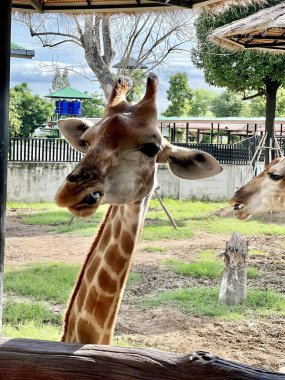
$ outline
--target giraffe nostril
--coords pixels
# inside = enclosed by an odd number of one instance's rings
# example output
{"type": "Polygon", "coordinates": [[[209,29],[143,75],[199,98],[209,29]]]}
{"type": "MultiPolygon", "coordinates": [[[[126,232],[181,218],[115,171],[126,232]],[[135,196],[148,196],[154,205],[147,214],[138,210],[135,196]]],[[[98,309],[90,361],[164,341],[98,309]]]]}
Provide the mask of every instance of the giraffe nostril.
{"type": "Polygon", "coordinates": [[[72,182],[77,182],[78,180],[78,175],[70,174],[66,177],[66,179],[67,181],[72,182]]]}
{"type": "Polygon", "coordinates": [[[67,181],[72,182],[84,182],[88,181],[92,179],[92,177],[91,173],[87,172],[82,172],[79,174],[69,174],[66,178],[67,181]]]}

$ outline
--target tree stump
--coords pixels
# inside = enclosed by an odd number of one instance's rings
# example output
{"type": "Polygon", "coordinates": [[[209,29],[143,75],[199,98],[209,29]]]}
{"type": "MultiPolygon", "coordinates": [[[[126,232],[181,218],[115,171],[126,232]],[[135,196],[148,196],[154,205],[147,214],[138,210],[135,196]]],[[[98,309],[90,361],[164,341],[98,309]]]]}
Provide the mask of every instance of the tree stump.
{"type": "Polygon", "coordinates": [[[234,233],[231,238],[226,244],[226,250],[224,253],[224,268],[223,275],[220,288],[219,298],[219,302],[225,304],[229,306],[236,305],[241,303],[245,300],[246,296],[247,274],[247,264],[248,246],[248,242],[241,234],[234,233]]]}

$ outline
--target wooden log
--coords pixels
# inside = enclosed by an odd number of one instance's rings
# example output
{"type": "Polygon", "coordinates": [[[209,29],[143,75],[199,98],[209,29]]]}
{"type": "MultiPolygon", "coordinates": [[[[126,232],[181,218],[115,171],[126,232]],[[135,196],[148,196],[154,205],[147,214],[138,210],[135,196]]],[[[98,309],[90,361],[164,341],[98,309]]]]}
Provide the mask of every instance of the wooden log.
{"type": "Polygon", "coordinates": [[[109,346],[83,345],[24,339],[16,339],[0,338],[0,379],[11,380],[27,380],[31,379],[42,380],[116,380],[129,380],[133,379],[140,380],[183,380],[187,379],[196,380],[285,380],[285,375],[275,372],[268,372],[264,370],[226,360],[217,357],[204,352],[198,352],[186,355],[143,349],[121,348],[109,346]]]}
{"type": "Polygon", "coordinates": [[[247,275],[247,265],[248,247],[248,243],[246,239],[240,234],[234,233],[231,238],[226,244],[226,250],[224,253],[224,268],[223,275],[220,288],[219,297],[219,302],[225,304],[229,306],[236,305],[243,302],[246,297],[247,275]]]}

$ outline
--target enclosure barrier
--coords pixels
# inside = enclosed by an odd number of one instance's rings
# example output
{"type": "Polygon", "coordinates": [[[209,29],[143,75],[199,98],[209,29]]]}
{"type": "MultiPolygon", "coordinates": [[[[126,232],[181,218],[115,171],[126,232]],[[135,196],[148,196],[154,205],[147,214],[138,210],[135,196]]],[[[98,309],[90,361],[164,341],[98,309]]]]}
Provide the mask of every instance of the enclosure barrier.
{"type": "Polygon", "coordinates": [[[89,345],[83,345],[24,339],[16,339],[0,338],[0,379],[11,380],[26,380],[30,379],[37,380],[104,380],[155,380],[207,380],[285,380],[285,375],[275,372],[268,372],[264,370],[222,359],[204,352],[198,352],[184,355],[145,349],[120,348],[111,346],[89,345]]]}
{"type": "MultiPolygon", "coordinates": [[[[78,162],[84,155],[71,147],[64,139],[26,138],[9,138],[9,147],[8,160],[11,162],[78,162]]],[[[200,149],[211,154],[222,164],[246,165],[251,160],[260,137],[259,136],[255,136],[234,144],[215,144],[193,143],[183,143],[171,142],[175,145],[193,149],[200,149]]]]}

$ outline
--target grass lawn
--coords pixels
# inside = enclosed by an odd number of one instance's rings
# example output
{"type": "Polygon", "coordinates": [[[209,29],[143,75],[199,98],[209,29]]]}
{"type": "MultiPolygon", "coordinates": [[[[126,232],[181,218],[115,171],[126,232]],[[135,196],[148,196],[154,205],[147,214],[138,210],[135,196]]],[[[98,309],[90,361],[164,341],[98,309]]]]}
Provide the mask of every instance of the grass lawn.
{"type": "Polygon", "coordinates": [[[248,290],[247,299],[243,304],[230,307],[217,303],[219,288],[211,288],[202,287],[198,288],[190,288],[161,292],[153,296],[148,298],[141,302],[141,307],[154,307],[162,305],[174,306],[186,313],[191,313],[200,316],[204,316],[217,317],[223,319],[228,319],[232,320],[241,318],[254,313],[261,315],[276,315],[285,316],[285,299],[284,295],[269,291],[255,290],[248,290]]]}
{"type": "MultiPolygon", "coordinates": [[[[168,259],[162,260],[162,263],[166,265],[170,269],[179,274],[198,278],[202,277],[215,278],[221,278],[224,265],[223,263],[223,259],[218,259],[214,251],[210,250],[206,250],[201,252],[199,260],[192,262],[185,262],[181,260],[175,259],[168,259]]],[[[257,269],[253,267],[247,267],[247,277],[250,278],[256,277],[259,273],[257,269]]]]}
{"type": "MultiPolygon", "coordinates": [[[[28,265],[24,267],[15,269],[11,268],[6,269],[4,277],[4,289],[7,300],[4,306],[3,315],[3,335],[14,337],[54,340],[59,340],[64,310],[73,288],[80,269],[78,265],[70,265],[62,263],[41,263],[28,265]],[[53,311],[55,309],[60,311],[53,311]]],[[[128,279],[129,285],[141,280],[140,274],[131,272],[128,279]]]]}
{"type": "MultiPolygon", "coordinates": [[[[79,272],[79,266],[62,263],[40,263],[18,268],[6,268],[4,282],[4,289],[7,300],[4,309],[3,335],[15,337],[25,337],[41,339],[59,340],[61,327],[62,314],[79,272]]],[[[284,226],[264,223],[256,220],[240,221],[236,219],[213,216],[213,213],[227,204],[220,202],[180,201],[169,199],[164,199],[165,204],[178,226],[178,230],[174,230],[157,200],[153,199],[150,203],[142,236],[143,244],[143,249],[148,257],[155,252],[167,252],[167,248],[161,246],[166,244],[159,244],[158,240],[173,240],[173,246],[178,239],[188,239],[198,234],[202,230],[211,234],[221,234],[230,236],[234,232],[238,232],[248,236],[255,235],[284,235],[284,226]]],[[[164,305],[177,308],[186,313],[230,320],[245,318],[252,315],[257,316],[272,315],[285,316],[285,300],[284,295],[270,291],[249,289],[246,302],[242,305],[231,307],[218,304],[218,288],[199,287],[173,290],[150,294],[141,301],[137,301],[137,306],[148,308],[164,305]]],[[[96,215],[86,219],[76,219],[70,224],[71,215],[66,211],[57,207],[53,204],[41,204],[8,203],[8,209],[21,210],[17,213],[22,215],[22,221],[28,225],[45,225],[51,232],[82,236],[89,236],[94,234],[108,206],[103,206],[96,215]]],[[[170,269],[181,276],[217,278],[221,278],[223,264],[222,259],[218,258],[216,250],[206,250],[201,252],[196,262],[187,262],[176,259],[166,259],[156,265],[163,269],[170,269]]],[[[129,284],[138,283],[143,280],[142,275],[138,273],[134,272],[130,273],[129,284]]],[[[256,268],[248,267],[248,277],[250,278],[263,275],[256,268]]],[[[251,249],[248,254],[253,255],[266,256],[266,251],[251,249]]],[[[127,344],[124,340],[115,344],[127,344]]]]}
{"type": "MultiPolygon", "coordinates": [[[[267,223],[252,219],[248,221],[241,221],[234,218],[228,218],[213,216],[212,213],[227,205],[226,203],[218,202],[186,201],[165,198],[164,201],[169,211],[179,227],[178,230],[174,230],[157,200],[153,198],[151,201],[142,235],[142,239],[148,241],[152,241],[160,239],[176,240],[189,238],[195,235],[200,230],[214,234],[230,234],[234,232],[240,233],[246,235],[271,235],[276,236],[284,234],[284,227],[273,223],[267,223]]],[[[70,213],[53,205],[52,204],[32,204],[33,213],[28,215],[23,215],[23,222],[27,224],[49,225],[51,231],[58,233],[69,233],[78,236],[87,236],[94,235],[103,216],[109,206],[103,205],[96,214],[86,219],[75,218],[71,225],[69,224],[71,217],[70,213]]],[[[13,204],[8,204],[8,208],[15,208],[24,209],[29,208],[27,204],[13,204]]]]}

